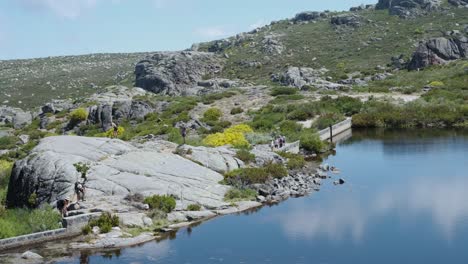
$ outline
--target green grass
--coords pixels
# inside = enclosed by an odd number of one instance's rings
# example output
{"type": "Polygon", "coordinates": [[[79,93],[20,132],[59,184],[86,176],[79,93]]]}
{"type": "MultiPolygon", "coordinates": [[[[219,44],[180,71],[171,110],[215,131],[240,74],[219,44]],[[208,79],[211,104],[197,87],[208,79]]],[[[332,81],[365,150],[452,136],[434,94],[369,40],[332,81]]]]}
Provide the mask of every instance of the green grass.
{"type": "Polygon", "coordinates": [[[359,11],[363,19],[372,21],[357,28],[335,27],[329,23],[329,19],[324,19],[315,23],[291,25],[285,20],[273,25],[270,30],[261,32],[237,46],[230,47],[222,52],[229,54],[229,60],[221,75],[228,78],[241,78],[265,83],[269,83],[271,73],[283,72],[287,65],[316,68],[325,67],[331,71],[326,74],[338,79],[347,72],[359,71],[366,75],[370,75],[376,72],[375,67],[379,65],[387,65],[390,61],[391,57],[403,54],[407,60],[415,49],[414,44],[423,39],[443,36],[443,32],[454,29],[463,30],[462,26],[468,22],[468,9],[452,8],[448,11],[440,11],[413,19],[404,20],[388,14],[388,10],[359,11]],[[265,57],[260,44],[264,35],[273,33],[284,35],[278,39],[285,45],[285,55],[265,57]],[[262,67],[243,67],[242,61],[257,61],[262,63],[262,67]],[[371,37],[382,39],[379,41],[371,40],[371,37]],[[453,16],[447,14],[453,12],[453,16]],[[455,26],[456,22],[460,26],[455,26]],[[363,45],[364,41],[368,45],[363,45]]]}
{"type": "Polygon", "coordinates": [[[227,202],[250,201],[255,200],[257,195],[257,192],[251,189],[247,188],[241,188],[243,189],[236,188],[232,188],[226,193],[224,198],[226,202],[227,202]]]}
{"type": "Polygon", "coordinates": [[[33,210],[25,209],[9,209],[1,213],[0,218],[0,239],[11,237],[54,229],[61,228],[61,217],[57,210],[50,207],[44,207],[46,208],[33,210]]]}
{"type": "Polygon", "coordinates": [[[170,213],[171,211],[175,209],[176,203],[175,198],[171,196],[167,195],[154,195],[145,198],[144,201],[145,204],[148,204],[151,209],[157,209],[162,211],[166,213],[170,213]]]}

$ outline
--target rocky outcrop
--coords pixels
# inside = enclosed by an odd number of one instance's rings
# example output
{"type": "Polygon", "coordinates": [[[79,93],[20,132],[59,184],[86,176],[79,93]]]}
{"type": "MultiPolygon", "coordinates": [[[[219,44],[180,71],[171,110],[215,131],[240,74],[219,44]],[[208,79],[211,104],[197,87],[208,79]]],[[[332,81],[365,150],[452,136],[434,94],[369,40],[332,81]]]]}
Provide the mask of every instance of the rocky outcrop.
{"type": "Polygon", "coordinates": [[[325,18],[329,16],[328,12],[323,12],[309,11],[305,11],[307,12],[302,12],[295,15],[295,16],[292,20],[292,22],[296,23],[313,21],[317,20],[321,18],[325,18]]]}
{"type": "Polygon", "coordinates": [[[197,82],[202,81],[204,77],[218,72],[222,69],[223,61],[216,54],[203,52],[185,51],[180,52],[160,52],[148,57],[137,64],[135,69],[136,81],[136,86],[154,93],[169,95],[181,95],[196,94],[197,82]]]}
{"type": "Polygon", "coordinates": [[[138,147],[122,141],[103,138],[94,138],[71,136],[59,136],[44,138],[28,157],[15,163],[8,189],[7,204],[11,207],[20,207],[29,205],[28,200],[32,194],[36,194],[38,204],[51,203],[60,198],[73,195],[73,186],[75,182],[81,179],[73,164],[80,162],[88,163],[91,168],[88,173],[87,190],[87,202],[100,201],[106,201],[105,197],[112,197],[109,207],[117,200],[122,200],[128,193],[140,193],[145,196],[155,194],[172,194],[179,198],[178,203],[182,207],[192,203],[197,203],[207,208],[216,208],[224,206],[223,197],[229,187],[218,184],[224,177],[216,172],[175,154],[164,152],[159,152],[143,145],[138,147]]]}
{"type": "Polygon", "coordinates": [[[262,51],[267,54],[272,55],[279,55],[283,52],[285,48],[282,44],[280,40],[281,35],[275,34],[265,35],[264,37],[261,43],[262,43],[262,51]]]}
{"type": "Polygon", "coordinates": [[[376,6],[376,9],[388,9],[390,14],[391,15],[395,15],[404,18],[412,18],[421,15],[425,14],[428,12],[438,9],[440,7],[442,0],[379,0],[376,6]]]}
{"type": "Polygon", "coordinates": [[[318,70],[312,68],[302,67],[289,67],[283,74],[277,75],[272,75],[271,78],[273,81],[281,83],[282,85],[300,88],[302,88],[307,85],[315,87],[319,89],[338,90],[347,87],[346,85],[339,84],[328,81],[322,78],[323,74],[329,71],[323,68],[318,70]]]}
{"type": "Polygon", "coordinates": [[[423,42],[422,41],[413,55],[411,60],[408,65],[408,69],[413,70],[421,69],[431,65],[435,65],[444,64],[449,61],[468,57],[468,38],[464,36],[459,37],[447,38],[441,37],[437,38],[433,38],[423,42]]]}
{"type": "Polygon", "coordinates": [[[218,172],[223,173],[227,172],[244,167],[244,162],[236,158],[235,159],[236,152],[226,147],[211,148],[200,146],[201,147],[196,147],[185,145],[180,148],[186,153],[184,156],[208,168],[218,172]]]}
{"type": "Polygon", "coordinates": [[[375,9],[375,5],[373,4],[368,4],[366,5],[362,4],[360,5],[355,7],[351,7],[349,11],[353,12],[365,10],[373,10],[375,9]]]}
{"type": "Polygon", "coordinates": [[[0,124],[11,124],[15,129],[19,129],[30,124],[31,124],[33,117],[32,113],[27,111],[25,111],[19,108],[15,108],[7,106],[0,106],[0,124]]]}
{"type": "Polygon", "coordinates": [[[467,7],[468,9],[468,0],[448,0],[449,3],[457,7],[467,7]]]}
{"type": "Polygon", "coordinates": [[[334,25],[338,25],[336,26],[343,25],[357,27],[361,25],[362,21],[362,17],[359,16],[355,14],[342,14],[344,15],[335,16],[331,18],[331,23],[334,25]]]}

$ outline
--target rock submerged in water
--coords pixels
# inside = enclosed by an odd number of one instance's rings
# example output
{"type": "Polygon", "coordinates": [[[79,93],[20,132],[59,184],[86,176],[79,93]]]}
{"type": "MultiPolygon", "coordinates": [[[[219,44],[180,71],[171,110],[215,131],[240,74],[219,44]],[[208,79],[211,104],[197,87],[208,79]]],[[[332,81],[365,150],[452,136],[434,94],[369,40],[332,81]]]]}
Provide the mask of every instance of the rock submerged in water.
{"type": "Polygon", "coordinates": [[[217,208],[225,205],[224,195],[230,187],[218,184],[224,177],[216,172],[189,160],[174,154],[156,150],[143,144],[138,147],[126,142],[104,138],[95,138],[72,136],[57,136],[43,139],[37,147],[33,149],[30,155],[24,159],[16,162],[12,173],[7,196],[7,203],[9,207],[18,207],[27,206],[29,197],[35,192],[38,204],[50,203],[64,197],[73,195],[73,186],[75,182],[81,179],[73,164],[80,162],[88,163],[91,168],[88,173],[87,190],[87,200],[100,199],[105,196],[123,197],[129,193],[140,193],[146,196],[154,194],[171,194],[180,198],[178,202],[186,204],[197,203],[207,208],[217,208]]]}

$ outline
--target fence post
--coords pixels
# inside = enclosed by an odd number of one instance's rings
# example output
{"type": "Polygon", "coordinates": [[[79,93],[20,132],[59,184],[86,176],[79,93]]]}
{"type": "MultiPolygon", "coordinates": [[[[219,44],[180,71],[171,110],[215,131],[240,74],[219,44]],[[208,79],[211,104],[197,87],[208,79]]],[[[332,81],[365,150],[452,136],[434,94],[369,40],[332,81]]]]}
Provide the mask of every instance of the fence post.
{"type": "Polygon", "coordinates": [[[329,126],[330,136],[330,143],[333,143],[333,129],[332,125],[329,126]]]}

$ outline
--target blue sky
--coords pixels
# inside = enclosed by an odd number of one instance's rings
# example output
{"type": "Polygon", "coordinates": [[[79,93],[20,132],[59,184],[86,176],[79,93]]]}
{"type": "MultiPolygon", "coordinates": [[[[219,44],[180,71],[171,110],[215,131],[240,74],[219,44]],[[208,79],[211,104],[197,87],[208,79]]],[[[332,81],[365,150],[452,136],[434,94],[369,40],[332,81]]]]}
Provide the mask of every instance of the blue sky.
{"type": "Polygon", "coordinates": [[[190,47],[192,43],[222,38],[266,24],[271,21],[291,17],[301,11],[311,10],[315,11],[326,10],[346,10],[353,6],[378,2],[375,0],[238,0],[234,1],[212,0],[0,0],[0,60],[7,59],[30,58],[63,55],[73,55],[103,52],[134,52],[164,50],[180,50],[190,47]]]}

